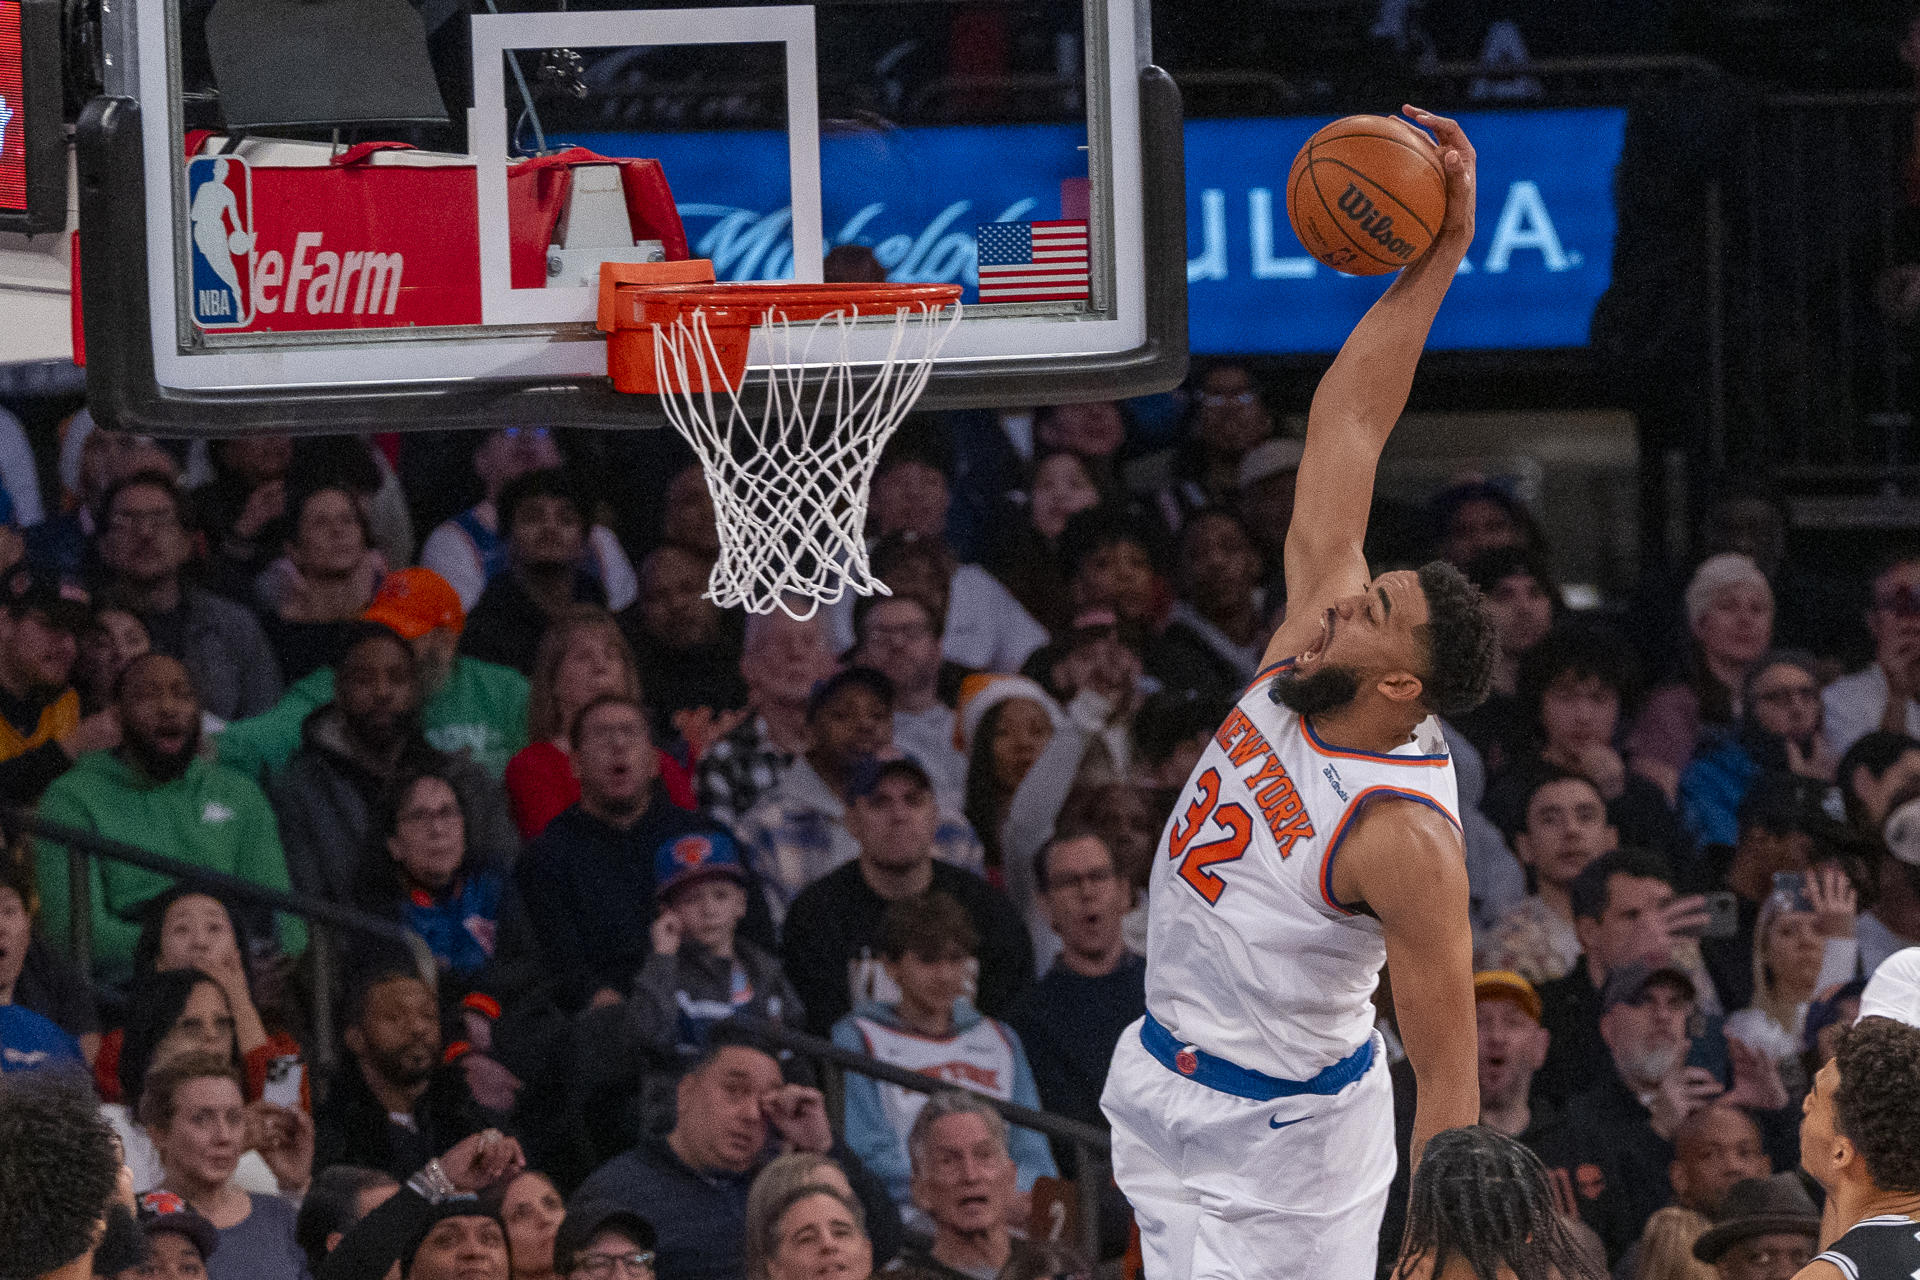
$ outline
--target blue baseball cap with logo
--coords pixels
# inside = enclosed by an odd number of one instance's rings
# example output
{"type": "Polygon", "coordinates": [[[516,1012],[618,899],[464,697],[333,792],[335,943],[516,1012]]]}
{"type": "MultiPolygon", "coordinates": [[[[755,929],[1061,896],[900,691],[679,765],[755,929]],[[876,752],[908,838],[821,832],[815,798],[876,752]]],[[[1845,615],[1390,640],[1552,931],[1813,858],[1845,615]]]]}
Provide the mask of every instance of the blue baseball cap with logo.
{"type": "Polygon", "coordinates": [[[715,831],[687,833],[663,842],[656,851],[655,864],[656,894],[664,899],[693,883],[716,875],[728,877],[744,887],[748,882],[748,876],[735,842],[726,834],[715,831]]]}

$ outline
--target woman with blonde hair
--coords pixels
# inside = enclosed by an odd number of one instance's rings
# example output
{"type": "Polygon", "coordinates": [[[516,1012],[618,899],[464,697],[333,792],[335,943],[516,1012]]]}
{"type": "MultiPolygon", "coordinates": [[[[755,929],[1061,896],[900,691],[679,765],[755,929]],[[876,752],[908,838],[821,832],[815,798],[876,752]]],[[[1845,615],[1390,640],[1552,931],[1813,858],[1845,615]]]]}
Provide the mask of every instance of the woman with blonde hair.
{"type": "Polygon", "coordinates": [[[1818,994],[1852,980],[1858,967],[1859,949],[1855,936],[1856,894],[1841,868],[1830,864],[1803,873],[1776,875],[1774,890],[1763,904],[1756,924],[1752,954],[1754,989],[1751,1005],[1727,1017],[1726,1034],[1776,1062],[1790,1091],[1795,1097],[1807,1087],[1798,1063],[1809,1005],[1818,994]]]}
{"type": "MultiPolygon", "coordinates": [[[[598,605],[576,604],[554,617],[541,638],[534,661],[528,707],[528,746],[516,754],[505,769],[504,782],[513,819],[523,839],[530,840],[542,832],[551,820],[580,799],[580,787],[571,762],[568,734],[574,718],[592,699],[610,693],[642,700],[642,682],[632,650],[612,615],[598,605]]],[[[687,810],[696,807],[690,770],[665,750],[658,750],[659,777],[672,803],[687,810]]]]}
{"type": "Polygon", "coordinates": [[[1718,1272],[1714,1267],[1696,1259],[1693,1254],[1693,1245],[1712,1225],[1701,1213],[1683,1207],[1671,1206],[1653,1213],[1642,1234],[1640,1263],[1629,1280],[1718,1280],[1718,1272]]]}

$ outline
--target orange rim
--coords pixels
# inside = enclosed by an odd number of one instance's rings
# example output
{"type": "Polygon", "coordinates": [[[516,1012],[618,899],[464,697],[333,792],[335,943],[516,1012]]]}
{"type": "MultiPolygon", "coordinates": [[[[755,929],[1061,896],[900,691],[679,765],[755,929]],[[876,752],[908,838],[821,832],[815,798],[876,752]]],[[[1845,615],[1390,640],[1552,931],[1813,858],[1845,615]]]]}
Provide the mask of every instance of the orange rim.
{"type": "Polygon", "coordinates": [[[640,305],[643,324],[669,323],[692,311],[705,310],[709,326],[759,325],[770,311],[789,320],[813,320],[853,308],[882,312],[923,306],[936,309],[958,303],[962,287],[949,284],[839,283],[822,284],[738,283],[730,284],[626,284],[618,288],[640,305]]]}

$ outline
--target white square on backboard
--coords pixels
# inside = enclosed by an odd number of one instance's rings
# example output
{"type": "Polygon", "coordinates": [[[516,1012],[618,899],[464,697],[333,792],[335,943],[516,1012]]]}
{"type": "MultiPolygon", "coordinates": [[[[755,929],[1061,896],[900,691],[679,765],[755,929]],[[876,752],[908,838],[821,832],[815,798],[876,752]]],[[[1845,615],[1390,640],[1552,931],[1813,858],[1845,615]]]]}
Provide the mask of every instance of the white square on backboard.
{"type": "Polygon", "coordinates": [[[825,255],[820,178],[818,94],[814,11],[811,5],[473,15],[472,56],[476,100],[469,117],[469,148],[476,160],[483,322],[488,325],[593,321],[599,294],[595,287],[512,288],[507,194],[508,106],[502,59],[508,50],[781,42],[785,55],[794,281],[821,282],[825,255]]]}

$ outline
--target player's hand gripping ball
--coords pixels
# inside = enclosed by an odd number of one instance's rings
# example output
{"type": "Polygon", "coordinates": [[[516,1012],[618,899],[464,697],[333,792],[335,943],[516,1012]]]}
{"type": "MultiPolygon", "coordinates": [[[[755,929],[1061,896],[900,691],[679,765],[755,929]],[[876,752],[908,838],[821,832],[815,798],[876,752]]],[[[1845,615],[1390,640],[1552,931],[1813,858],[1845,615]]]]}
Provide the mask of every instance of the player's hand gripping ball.
{"type": "Polygon", "coordinates": [[[235,231],[229,236],[228,243],[229,251],[235,256],[247,255],[253,247],[253,235],[244,231],[235,231]]]}
{"type": "Polygon", "coordinates": [[[1441,229],[1447,211],[1447,179],[1441,152],[1429,136],[1403,119],[1372,115],[1353,115],[1323,127],[1306,142],[1294,160],[1286,187],[1289,220],[1302,245],[1319,261],[1342,273],[1373,276],[1395,271],[1420,259],[1441,229]]]}

